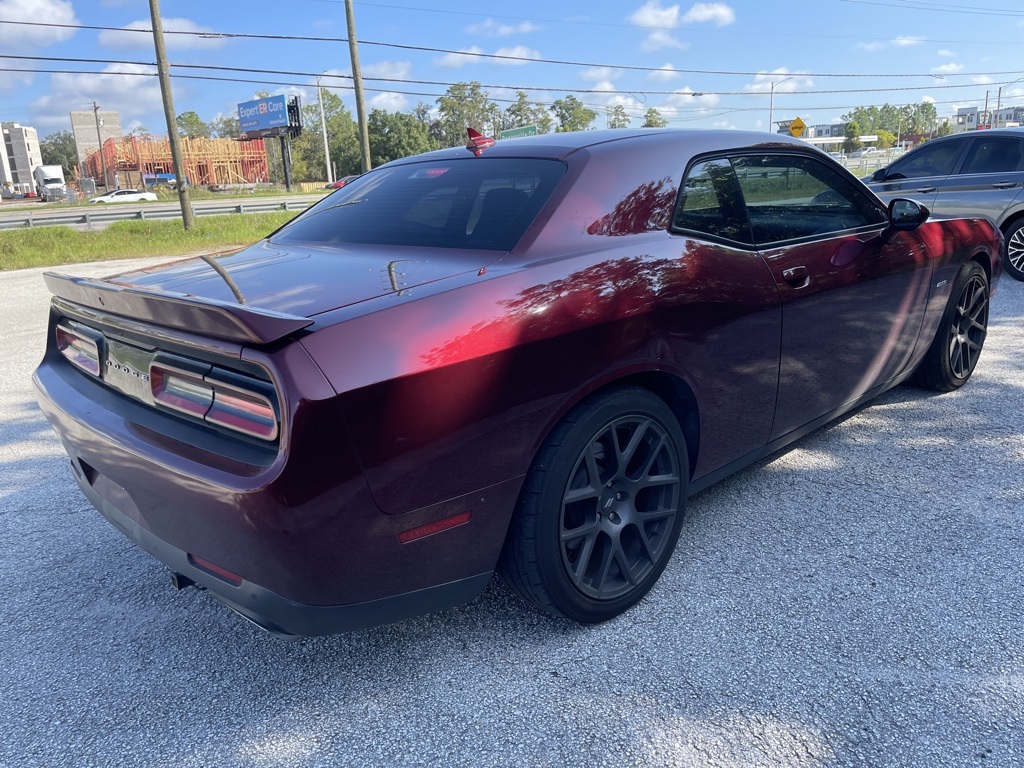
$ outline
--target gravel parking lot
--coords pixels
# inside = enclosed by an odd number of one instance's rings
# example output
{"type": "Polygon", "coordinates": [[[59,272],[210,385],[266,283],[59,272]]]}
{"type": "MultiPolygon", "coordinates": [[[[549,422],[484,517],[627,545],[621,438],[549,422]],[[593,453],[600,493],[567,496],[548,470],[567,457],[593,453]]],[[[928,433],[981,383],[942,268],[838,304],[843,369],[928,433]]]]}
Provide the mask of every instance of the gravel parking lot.
{"type": "MultiPolygon", "coordinates": [[[[905,387],[692,499],[677,551],[658,586],[637,609],[605,625],[586,628],[539,616],[522,605],[498,579],[471,605],[391,626],[340,636],[288,643],[263,634],[196,589],[174,594],[165,569],[100,518],[75,487],[63,451],[35,405],[29,379],[44,344],[47,295],[39,269],[0,273],[0,609],[0,766],[957,766],[1024,765],[1024,418],[1024,284],[1004,278],[995,297],[986,350],[973,380],[961,391],[939,396],[905,387]]],[[[126,264],[69,267],[76,274],[104,275],[126,264]]]]}

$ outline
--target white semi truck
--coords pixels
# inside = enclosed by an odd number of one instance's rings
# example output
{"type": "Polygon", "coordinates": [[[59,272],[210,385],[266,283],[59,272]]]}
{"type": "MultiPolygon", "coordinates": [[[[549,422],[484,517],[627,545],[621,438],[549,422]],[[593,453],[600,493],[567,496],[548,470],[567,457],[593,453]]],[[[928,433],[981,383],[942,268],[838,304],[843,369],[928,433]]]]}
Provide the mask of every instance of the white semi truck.
{"type": "Polygon", "coordinates": [[[58,165],[42,165],[36,167],[33,172],[37,194],[43,202],[63,199],[65,191],[65,181],[62,167],[58,165]]]}

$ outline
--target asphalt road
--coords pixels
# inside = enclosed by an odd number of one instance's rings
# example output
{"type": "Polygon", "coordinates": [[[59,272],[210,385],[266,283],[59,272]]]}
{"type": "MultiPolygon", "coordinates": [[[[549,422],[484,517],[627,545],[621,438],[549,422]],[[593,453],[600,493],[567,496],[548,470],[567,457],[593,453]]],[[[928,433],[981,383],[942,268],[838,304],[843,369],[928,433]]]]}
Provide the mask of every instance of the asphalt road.
{"type": "MultiPolygon", "coordinates": [[[[165,570],[94,513],[77,491],[61,448],[34,403],[28,378],[43,346],[47,297],[38,270],[0,273],[0,590],[0,765],[5,766],[716,766],[943,767],[1024,765],[1024,418],[1024,285],[1005,278],[995,299],[987,347],[973,380],[960,392],[938,396],[905,387],[692,499],[675,557],[648,599],[630,613],[606,625],[584,628],[534,614],[496,580],[475,603],[443,613],[343,636],[287,643],[264,634],[198,591],[172,593],[165,570]]],[[[100,274],[127,266],[72,267],[79,274],[100,274]]]]}

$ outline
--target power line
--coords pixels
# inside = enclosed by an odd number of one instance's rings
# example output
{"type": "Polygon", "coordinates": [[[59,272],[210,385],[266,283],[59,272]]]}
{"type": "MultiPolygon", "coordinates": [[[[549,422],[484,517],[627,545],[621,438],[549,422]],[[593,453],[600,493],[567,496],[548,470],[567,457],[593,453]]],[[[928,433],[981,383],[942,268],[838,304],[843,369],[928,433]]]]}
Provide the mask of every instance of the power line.
{"type": "MultiPolygon", "coordinates": [[[[722,70],[643,66],[567,60],[499,54],[480,53],[433,47],[375,41],[360,40],[360,45],[365,45],[476,58],[533,63],[541,63],[591,68],[605,68],[617,70],[665,73],[734,76],[765,76],[773,73],[761,71],[722,70]]],[[[258,39],[309,42],[329,42],[348,43],[347,38],[219,32],[174,31],[166,30],[164,35],[178,35],[198,37],[204,39],[258,39]]],[[[58,24],[9,20],[0,19],[0,23],[40,27],[95,30],[125,33],[151,34],[151,30],[89,25],[58,24]]],[[[803,77],[832,78],[935,78],[935,73],[802,73],[794,73],[803,77]]],[[[954,73],[946,77],[986,77],[1024,75],[1024,70],[954,73]]],[[[851,3],[862,0],[844,0],[851,3]]]]}
{"type": "MultiPolygon", "coordinates": [[[[254,78],[224,77],[205,75],[172,74],[175,79],[220,82],[232,82],[304,88],[313,86],[308,82],[270,80],[254,78]]],[[[22,68],[0,68],[0,72],[35,74],[60,74],[138,77],[155,77],[156,73],[144,72],[108,72],[88,70],[22,68]]],[[[756,106],[707,105],[703,106],[680,106],[662,107],[674,111],[699,112],[703,113],[714,110],[727,110],[721,114],[737,112],[754,112],[763,111],[763,106],[756,106]]],[[[795,112],[829,111],[859,108],[864,104],[845,105],[789,106],[786,111],[795,112]]],[[[431,98],[439,98],[445,94],[377,88],[368,88],[372,93],[395,93],[401,95],[431,98]]],[[[940,105],[982,102],[983,98],[969,98],[944,101],[929,102],[940,105]]],[[[642,111],[648,108],[646,104],[639,103],[631,105],[622,105],[628,110],[642,111]]],[[[515,99],[487,96],[492,101],[502,103],[518,103],[515,99]]],[[[584,103],[588,107],[603,110],[607,108],[608,104],[584,103]]],[[[530,101],[534,104],[548,106],[555,102],[539,99],[530,101]]],[[[324,86],[330,90],[349,90],[348,86],[324,86]]],[[[1020,95],[1004,96],[1004,100],[1024,98],[1020,95]]],[[[723,95],[764,95],[743,92],[723,95]]],[[[914,104],[894,105],[898,106],[911,106],[914,104]]]]}
{"type": "Polygon", "coordinates": [[[923,3],[906,0],[898,3],[882,2],[875,0],[840,0],[843,2],[908,10],[925,10],[939,12],[978,15],[1018,17],[1024,16],[1024,11],[1017,10],[984,8],[976,8],[966,6],[927,2],[923,3]]]}
{"type": "MultiPolygon", "coordinates": [[[[740,91],[697,91],[630,89],[592,89],[572,87],[554,87],[525,85],[481,84],[482,88],[534,91],[612,95],[673,96],[679,95],[704,96],[765,96],[763,92],[746,90],[740,91]]],[[[868,88],[792,90],[784,91],[788,95],[813,95],[855,93],[877,93],[907,91],[929,91],[980,87],[977,83],[955,83],[950,84],[919,86],[889,86],[868,88]]],[[[316,78],[323,73],[286,70],[261,69],[215,65],[171,63],[173,69],[189,69],[316,78]]],[[[154,62],[147,61],[12,55],[4,56],[0,55],[0,59],[63,62],[133,66],[155,66],[154,62]]],[[[455,82],[397,78],[375,77],[364,79],[376,82],[387,82],[416,85],[434,85],[450,87],[459,84],[455,82]]],[[[351,79],[348,75],[339,74],[327,76],[342,79],[351,79]]],[[[115,75],[133,73],[103,72],[98,74],[115,75]]]]}

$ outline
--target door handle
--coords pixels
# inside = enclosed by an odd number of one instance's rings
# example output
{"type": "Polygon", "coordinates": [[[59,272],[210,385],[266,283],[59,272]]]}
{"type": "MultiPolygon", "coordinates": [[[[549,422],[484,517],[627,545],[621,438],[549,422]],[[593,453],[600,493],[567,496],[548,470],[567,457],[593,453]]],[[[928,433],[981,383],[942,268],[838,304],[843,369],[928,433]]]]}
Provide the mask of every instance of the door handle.
{"type": "Polygon", "coordinates": [[[924,194],[925,193],[930,193],[935,191],[937,187],[931,186],[924,186],[913,191],[924,194]]]}
{"type": "Polygon", "coordinates": [[[1015,187],[1017,185],[1016,182],[1008,181],[993,183],[991,187],[998,189],[1007,189],[1015,187]]]}
{"type": "Polygon", "coordinates": [[[786,282],[796,288],[802,288],[809,284],[809,272],[806,266],[799,266],[787,269],[781,273],[786,282]]]}

